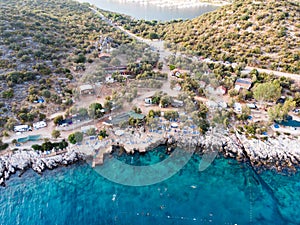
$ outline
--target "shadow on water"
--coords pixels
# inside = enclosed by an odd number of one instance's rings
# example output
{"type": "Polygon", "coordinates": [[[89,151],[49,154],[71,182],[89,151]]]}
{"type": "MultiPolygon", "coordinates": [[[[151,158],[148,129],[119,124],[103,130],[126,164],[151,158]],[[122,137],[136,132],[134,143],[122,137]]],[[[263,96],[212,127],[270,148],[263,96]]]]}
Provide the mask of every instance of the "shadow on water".
{"type": "Polygon", "coordinates": [[[280,202],[274,193],[274,191],[270,185],[264,181],[264,179],[257,172],[257,171],[252,165],[250,162],[250,158],[244,150],[244,155],[245,155],[247,159],[246,166],[248,167],[244,166],[242,167],[244,171],[243,176],[244,174],[244,185],[250,189],[249,191],[250,199],[250,205],[254,204],[253,203],[253,198],[255,194],[259,192],[259,186],[266,191],[271,198],[272,200],[272,205],[275,211],[276,217],[281,220],[277,220],[278,224],[286,224],[282,221],[286,221],[287,218],[283,217],[283,216],[279,208],[280,202]]]}

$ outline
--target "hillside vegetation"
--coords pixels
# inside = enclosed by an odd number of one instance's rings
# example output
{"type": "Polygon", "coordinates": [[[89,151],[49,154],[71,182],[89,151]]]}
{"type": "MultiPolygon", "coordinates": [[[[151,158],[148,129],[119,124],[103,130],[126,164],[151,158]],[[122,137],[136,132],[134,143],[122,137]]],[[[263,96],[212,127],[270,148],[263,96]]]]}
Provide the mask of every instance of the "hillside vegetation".
{"type": "Polygon", "coordinates": [[[2,73],[5,70],[34,70],[37,63],[42,62],[47,64],[46,66],[51,67],[53,63],[55,67],[58,62],[53,60],[65,59],[71,53],[77,57],[80,53],[84,54],[92,49],[95,41],[102,34],[112,34],[115,38],[115,40],[122,41],[123,34],[116,32],[112,27],[105,23],[89,9],[87,5],[80,4],[74,1],[42,0],[26,0],[22,1],[14,0],[0,0],[0,67],[2,73]],[[51,59],[52,63],[47,61],[51,59]]]}
{"type": "Polygon", "coordinates": [[[287,0],[282,0],[256,1],[249,0],[245,1],[236,1],[234,4],[223,7],[215,12],[209,13],[193,20],[177,24],[176,26],[170,25],[164,28],[164,38],[172,43],[170,47],[174,49],[191,50],[203,56],[226,61],[241,61],[253,66],[262,66],[272,69],[281,69],[291,72],[299,72],[300,68],[300,4],[287,0]]]}
{"type": "Polygon", "coordinates": [[[184,51],[218,60],[244,62],[251,66],[255,66],[277,70],[281,70],[296,73],[300,72],[300,5],[299,1],[283,0],[250,0],[242,1],[238,0],[231,4],[222,7],[214,12],[208,13],[192,20],[182,21],[174,21],[166,23],[160,23],[156,21],[151,21],[144,23],[137,21],[135,23],[126,24],[127,28],[131,28],[132,31],[145,37],[149,36],[163,38],[169,42],[168,47],[174,50],[184,51]]]}
{"type": "Polygon", "coordinates": [[[97,43],[101,36],[110,38],[112,47],[131,42],[129,38],[103,21],[89,8],[87,4],[81,4],[74,1],[46,0],[0,0],[0,130],[4,126],[12,128],[11,124],[20,121],[24,123],[44,118],[47,110],[60,110],[70,106],[72,103],[73,91],[71,87],[68,87],[68,83],[73,83],[80,78],[80,72],[85,69],[85,63],[91,63],[98,56],[97,43]],[[39,105],[34,103],[42,97],[47,104],[43,105],[39,105]]]}

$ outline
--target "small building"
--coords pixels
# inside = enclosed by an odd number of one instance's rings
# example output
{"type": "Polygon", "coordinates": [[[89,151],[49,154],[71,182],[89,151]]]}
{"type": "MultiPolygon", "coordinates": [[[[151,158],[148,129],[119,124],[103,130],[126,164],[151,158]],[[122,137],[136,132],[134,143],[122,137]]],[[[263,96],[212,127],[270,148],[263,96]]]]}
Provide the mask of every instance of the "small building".
{"type": "Polygon", "coordinates": [[[215,109],[218,108],[227,108],[227,103],[223,101],[218,102],[210,100],[206,102],[207,107],[215,109]]]}
{"type": "Polygon", "coordinates": [[[179,91],[182,89],[181,85],[177,83],[176,82],[174,89],[174,90],[179,91]]]}
{"type": "Polygon", "coordinates": [[[111,55],[107,53],[100,53],[98,56],[99,59],[102,60],[110,59],[111,55]]]}
{"type": "Polygon", "coordinates": [[[178,128],[179,127],[178,123],[173,122],[172,124],[171,122],[171,128],[178,128]]]}
{"type": "Polygon", "coordinates": [[[33,123],[33,125],[34,129],[38,129],[43,128],[47,126],[47,123],[44,121],[40,121],[36,123],[33,123]]]}
{"type": "Polygon", "coordinates": [[[84,95],[87,94],[92,94],[94,93],[94,89],[92,85],[88,84],[84,84],[86,85],[81,85],[79,88],[80,94],[84,95]]]}
{"type": "Polygon", "coordinates": [[[178,108],[183,107],[184,106],[184,102],[176,99],[174,99],[171,104],[173,107],[178,108]]]}
{"type": "Polygon", "coordinates": [[[146,115],[135,113],[134,111],[130,111],[128,112],[122,113],[117,115],[113,117],[109,117],[108,120],[104,121],[105,125],[109,126],[114,125],[120,125],[121,123],[128,122],[129,118],[131,118],[139,120],[144,120],[145,116],[146,115]]]}
{"type": "Polygon", "coordinates": [[[251,88],[252,84],[252,80],[249,78],[238,78],[235,83],[235,89],[238,91],[240,91],[240,89],[244,89],[249,90],[251,88]]]}
{"type": "Polygon", "coordinates": [[[210,58],[206,58],[202,60],[204,63],[212,63],[213,62],[210,58]]]}
{"type": "Polygon", "coordinates": [[[227,93],[227,89],[223,86],[220,86],[216,88],[216,93],[221,95],[225,95],[227,93]]]}
{"type": "Polygon", "coordinates": [[[145,116],[145,115],[137,113],[133,111],[129,111],[128,114],[129,116],[135,119],[142,120],[144,120],[145,116]]]}
{"type": "Polygon", "coordinates": [[[142,62],[142,58],[137,58],[136,63],[140,64],[142,62]]]}
{"type": "Polygon", "coordinates": [[[240,103],[234,103],[234,110],[239,113],[242,113],[242,107],[240,103]]]}
{"type": "Polygon", "coordinates": [[[16,125],[18,126],[14,126],[14,132],[21,132],[32,131],[32,127],[28,125],[16,125]]]}
{"type": "Polygon", "coordinates": [[[212,108],[217,108],[218,107],[218,103],[214,101],[208,100],[206,103],[207,107],[212,108]]]}
{"type": "Polygon", "coordinates": [[[115,81],[113,77],[111,76],[113,75],[107,75],[105,78],[105,82],[108,83],[114,83],[115,81]]]}
{"type": "Polygon", "coordinates": [[[152,98],[145,98],[144,101],[146,105],[151,105],[152,103],[152,98]]]}
{"type": "Polygon", "coordinates": [[[187,74],[190,72],[186,70],[176,69],[175,69],[171,71],[171,75],[177,77],[178,78],[182,76],[180,75],[187,74]]]}
{"type": "Polygon", "coordinates": [[[116,136],[123,136],[125,132],[123,131],[125,130],[116,130],[115,133],[116,136]]]}
{"type": "Polygon", "coordinates": [[[252,109],[256,109],[258,107],[253,103],[248,103],[246,104],[248,108],[252,109]]]}
{"type": "Polygon", "coordinates": [[[127,70],[127,66],[125,65],[121,65],[119,66],[115,66],[107,67],[103,68],[105,72],[109,74],[118,73],[126,72],[127,70]]]}
{"type": "Polygon", "coordinates": [[[237,63],[233,63],[231,64],[232,68],[235,68],[239,65],[237,63]]]}
{"type": "Polygon", "coordinates": [[[213,86],[209,84],[210,85],[207,85],[205,89],[208,93],[213,94],[217,94],[214,87],[213,86]]]}
{"type": "Polygon", "coordinates": [[[206,84],[207,83],[203,81],[199,81],[199,87],[201,88],[205,88],[206,84]]]}
{"type": "Polygon", "coordinates": [[[219,107],[224,108],[224,109],[228,107],[227,103],[223,101],[222,102],[218,102],[219,107]]]}

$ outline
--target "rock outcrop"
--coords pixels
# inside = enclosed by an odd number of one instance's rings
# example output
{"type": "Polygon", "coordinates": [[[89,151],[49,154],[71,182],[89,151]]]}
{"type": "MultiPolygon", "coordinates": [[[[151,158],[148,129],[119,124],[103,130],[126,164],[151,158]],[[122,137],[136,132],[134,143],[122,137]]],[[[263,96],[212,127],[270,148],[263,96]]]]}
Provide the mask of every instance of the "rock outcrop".
{"type": "Polygon", "coordinates": [[[225,157],[233,158],[241,162],[246,162],[250,163],[252,167],[259,169],[275,169],[279,172],[285,170],[291,172],[295,172],[297,167],[300,165],[300,140],[283,135],[275,138],[268,138],[268,140],[249,139],[244,136],[237,133],[230,133],[225,130],[212,130],[201,136],[196,136],[182,135],[172,136],[166,141],[167,145],[178,147],[185,150],[194,151],[202,155],[211,151],[217,151],[225,157]]]}
{"type": "Polygon", "coordinates": [[[43,156],[32,150],[27,151],[23,150],[24,151],[17,151],[11,154],[0,157],[0,185],[5,186],[5,181],[8,180],[11,175],[16,173],[17,171],[21,171],[21,175],[25,171],[30,168],[36,172],[40,174],[46,169],[52,169],[58,166],[63,165],[69,165],[81,160],[85,159],[85,155],[71,150],[59,155],[49,156],[43,156]]]}

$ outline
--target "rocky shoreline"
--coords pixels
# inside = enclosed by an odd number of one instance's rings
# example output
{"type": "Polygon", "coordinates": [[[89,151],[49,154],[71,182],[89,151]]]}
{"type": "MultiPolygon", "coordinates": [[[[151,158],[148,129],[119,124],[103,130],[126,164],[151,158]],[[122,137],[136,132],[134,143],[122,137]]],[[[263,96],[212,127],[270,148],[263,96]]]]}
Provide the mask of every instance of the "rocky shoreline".
{"type": "Polygon", "coordinates": [[[152,143],[145,149],[124,149],[127,154],[131,154],[136,151],[143,153],[161,145],[167,145],[167,152],[176,147],[178,147],[187,151],[192,151],[202,155],[211,151],[215,151],[227,158],[233,158],[240,162],[246,162],[257,171],[268,169],[274,169],[278,172],[288,171],[289,172],[296,172],[298,167],[300,166],[300,139],[290,138],[289,136],[283,135],[273,138],[269,137],[268,140],[248,139],[243,135],[237,133],[230,133],[225,130],[210,130],[205,136],[174,135],[164,136],[152,143]]]}
{"type": "Polygon", "coordinates": [[[85,155],[81,153],[76,152],[72,150],[70,150],[64,153],[51,156],[43,156],[39,154],[33,150],[20,150],[11,154],[0,157],[0,185],[5,187],[5,183],[10,177],[12,175],[19,171],[20,171],[19,176],[21,176],[26,170],[31,169],[40,174],[47,169],[53,169],[59,166],[66,166],[85,159],[85,155]]]}
{"type": "MultiPolygon", "coordinates": [[[[227,158],[233,158],[240,162],[247,162],[254,170],[259,171],[265,169],[274,169],[278,172],[288,171],[289,172],[296,172],[300,164],[300,140],[283,135],[275,138],[268,138],[268,140],[248,139],[243,135],[236,133],[229,133],[227,130],[210,130],[204,136],[196,135],[162,135],[162,137],[151,143],[145,148],[139,150],[135,148],[129,151],[122,146],[123,152],[129,155],[137,151],[142,154],[160,145],[167,145],[167,153],[171,153],[171,150],[178,147],[187,151],[191,151],[203,155],[212,151],[216,151],[221,155],[227,158]]],[[[27,170],[31,169],[40,174],[47,169],[53,169],[59,166],[66,166],[82,160],[86,160],[88,156],[93,156],[88,153],[70,148],[66,151],[60,154],[45,156],[33,150],[19,150],[7,155],[0,156],[0,185],[5,186],[5,182],[9,179],[11,175],[19,171],[19,177],[27,170]]],[[[111,145],[112,149],[120,148],[121,146],[111,145]]]]}
{"type": "Polygon", "coordinates": [[[235,159],[240,162],[246,162],[257,171],[267,169],[274,169],[278,172],[288,171],[289,172],[296,172],[298,167],[300,166],[300,140],[284,135],[274,138],[268,138],[268,140],[248,139],[243,135],[237,133],[231,134],[226,131],[220,132],[212,131],[196,139],[189,137],[181,137],[179,138],[173,137],[166,142],[171,145],[175,145],[183,149],[195,149],[201,155],[202,155],[210,151],[217,151],[225,157],[235,159]]]}

